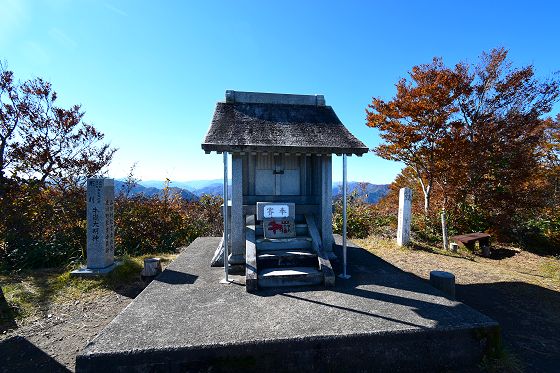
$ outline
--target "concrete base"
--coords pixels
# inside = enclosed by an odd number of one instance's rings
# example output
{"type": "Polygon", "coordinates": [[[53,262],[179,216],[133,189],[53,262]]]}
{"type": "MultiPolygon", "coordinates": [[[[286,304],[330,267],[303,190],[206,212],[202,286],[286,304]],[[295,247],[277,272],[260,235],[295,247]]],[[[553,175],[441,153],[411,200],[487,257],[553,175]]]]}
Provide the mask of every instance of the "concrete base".
{"type": "Polygon", "coordinates": [[[112,272],[116,267],[123,263],[119,261],[115,261],[112,265],[102,268],[97,269],[87,268],[86,267],[74,270],[70,273],[72,277],[96,277],[105,276],[112,272]]]}
{"type": "MultiPolygon", "coordinates": [[[[255,294],[245,292],[245,276],[231,276],[232,284],[225,286],[219,283],[223,276],[223,269],[207,267],[220,238],[198,238],[185,250],[125,309],[81,352],[76,361],[76,372],[149,371],[243,371],[248,372],[267,371],[468,371],[477,366],[483,355],[494,350],[499,342],[499,328],[496,322],[463,304],[449,299],[425,281],[402,271],[350,243],[348,247],[348,273],[352,275],[350,279],[336,282],[333,288],[301,288],[265,289],[255,294]]],[[[338,238],[335,252],[341,253],[338,238]]]]}

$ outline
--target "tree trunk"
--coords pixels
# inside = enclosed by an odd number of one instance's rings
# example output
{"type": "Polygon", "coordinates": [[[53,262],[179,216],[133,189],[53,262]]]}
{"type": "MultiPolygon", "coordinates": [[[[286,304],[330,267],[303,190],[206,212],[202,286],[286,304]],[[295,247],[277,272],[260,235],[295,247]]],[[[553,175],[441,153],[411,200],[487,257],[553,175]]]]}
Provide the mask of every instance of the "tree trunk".
{"type": "Polygon", "coordinates": [[[424,214],[426,218],[429,216],[430,204],[431,196],[432,184],[431,180],[425,188],[423,182],[422,184],[422,188],[424,195],[424,214]]]}
{"type": "Polygon", "coordinates": [[[415,169],[416,174],[424,195],[424,214],[426,219],[427,219],[429,211],[430,204],[430,200],[432,185],[432,180],[430,179],[427,186],[424,182],[424,181],[421,176],[417,169],[415,169]]]}
{"type": "Polygon", "coordinates": [[[424,213],[426,217],[428,216],[430,203],[430,195],[429,191],[424,191],[424,213]]]}
{"type": "Polygon", "coordinates": [[[3,181],[4,171],[5,156],[6,144],[3,140],[0,144],[0,186],[3,181]]]}

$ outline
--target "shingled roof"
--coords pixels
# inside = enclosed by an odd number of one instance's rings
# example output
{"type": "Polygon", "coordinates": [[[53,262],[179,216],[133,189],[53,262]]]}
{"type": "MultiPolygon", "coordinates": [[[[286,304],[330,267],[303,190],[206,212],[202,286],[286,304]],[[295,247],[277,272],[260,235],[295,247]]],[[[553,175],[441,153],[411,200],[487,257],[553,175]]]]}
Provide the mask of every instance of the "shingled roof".
{"type": "Polygon", "coordinates": [[[323,96],[293,95],[226,91],[226,102],[217,103],[213,119],[201,148],[207,152],[249,152],[253,151],[262,152],[297,153],[362,155],[368,151],[367,147],[346,129],[330,106],[326,106],[323,96]]]}

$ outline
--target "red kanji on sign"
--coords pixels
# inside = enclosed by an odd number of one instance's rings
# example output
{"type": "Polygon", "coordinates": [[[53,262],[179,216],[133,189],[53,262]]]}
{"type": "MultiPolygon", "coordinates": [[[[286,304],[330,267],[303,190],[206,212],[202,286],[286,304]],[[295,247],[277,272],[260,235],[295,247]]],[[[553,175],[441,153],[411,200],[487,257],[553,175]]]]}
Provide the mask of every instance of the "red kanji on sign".
{"type": "Polygon", "coordinates": [[[273,232],[273,234],[276,234],[277,231],[283,231],[283,227],[282,224],[279,224],[273,220],[269,222],[268,226],[268,230],[273,232]]]}

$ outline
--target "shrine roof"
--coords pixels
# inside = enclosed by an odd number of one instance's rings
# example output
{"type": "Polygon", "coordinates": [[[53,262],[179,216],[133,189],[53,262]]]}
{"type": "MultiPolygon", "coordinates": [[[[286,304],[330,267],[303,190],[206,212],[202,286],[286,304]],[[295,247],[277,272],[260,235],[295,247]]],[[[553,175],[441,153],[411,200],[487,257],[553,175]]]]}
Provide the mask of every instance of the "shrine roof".
{"type": "Polygon", "coordinates": [[[333,154],[361,155],[369,151],[363,143],[350,133],[337,116],[332,107],[325,105],[323,96],[271,94],[226,91],[226,102],[218,102],[214,114],[210,127],[202,144],[202,149],[208,152],[214,151],[221,152],[273,152],[333,154]]]}

